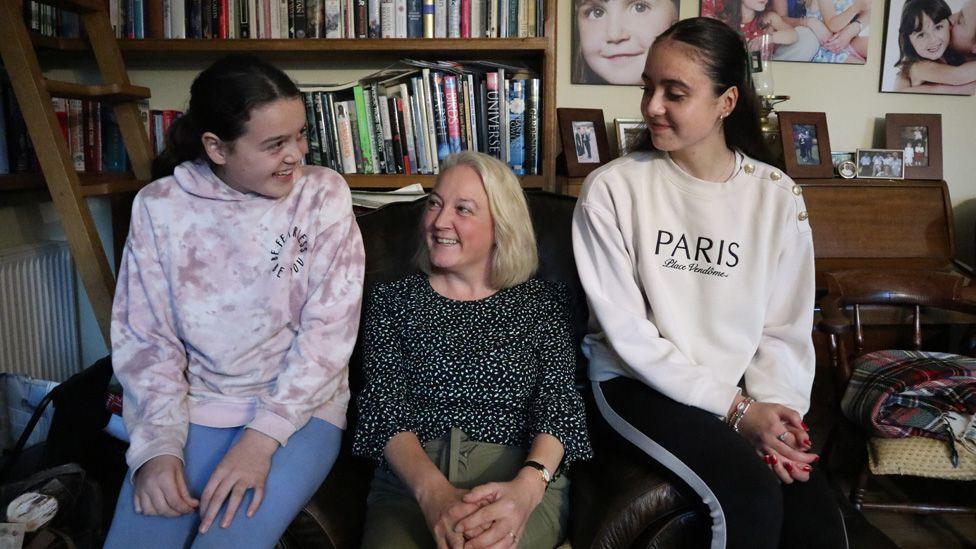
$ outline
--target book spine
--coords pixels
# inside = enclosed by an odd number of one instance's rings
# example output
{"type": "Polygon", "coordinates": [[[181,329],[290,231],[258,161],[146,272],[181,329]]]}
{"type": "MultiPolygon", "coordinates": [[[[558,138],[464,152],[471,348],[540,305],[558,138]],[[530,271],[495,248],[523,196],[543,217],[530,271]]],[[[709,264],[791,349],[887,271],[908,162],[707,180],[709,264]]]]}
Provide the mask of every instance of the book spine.
{"type": "Polygon", "coordinates": [[[380,112],[384,146],[384,156],[386,163],[386,173],[391,174],[397,173],[397,164],[394,152],[392,132],[389,107],[389,98],[381,95],[377,97],[380,112]]]}
{"type": "Polygon", "coordinates": [[[68,108],[67,99],[56,97],[51,98],[52,106],[64,139],[66,143],[70,143],[68,119],[68,108]]]}
{"type": "Polygon", "coordinates": [[[522,80],[512,80],[509,92],[509,120],[508,118],[510,146],[509,165],[517,176],[525,175],[524,159],[525,155],[524,124],[525,92],[522,80]]]}
{"type": "Polygon", "coordinates": [[[306,38],[324,38],[324,11],[323,0],[306,0],[307,33],[306,38]]]}
{"type": "Polygon", "coordinates": [[[407,8],[407,38],[420,38],[424,37],[424,23],[422,15],[424,0],[407,0],[406,4],[407,8]]]}
{"type": "Polygon", "coordinates": [[[352,133],[346,102],[334,102],[334,115],[336,123],[339,142],[339,147],[342,163],[342,172],[345,174],[352,174],[356,173],[356,163],[352,140],[352,133]]]}
{"type": "Polygon", "coordinates": [[[443,91],[445,99],[444,105],[449,147],[451,153],[461,152],[460,132],[458,116],[457,91],[457,87],[456,78],[452,75],[448,75],[443,78],[443,91]]]}
{"type": "Polygon", "coordinates": [[[434,112],[434,108],[433,81],[429,69],[424,68],[421,75],[423,90],[425,98],[424,107],[428,130],[428,142],[430,154],[431,166],[433,173],[439,173],[439,166],[437,136],[437,129],[434,112]]]}
{"type": "Polygon", "coordinates": [[[366,174],[374,173],[372,143],[372,130],[369,125],[369,120],[367,114],[367,107],[363,87],[358,85],[353,88],[354,96],[354,103],[357,116],[356,117],[358,126],[359,142],[362,158],[362,170],[359,172],[366,174]]]}
{"type": "Polygon", "coordinates": [[[84,143],[84,135],[83,112],[82,100],[78,99],[67,99],[69,138],[70,148],[73,165],[76,171],[85,171],[84,143]]]}
{"type": "Polygon", "coordinates": [[[527,37],[535,37],[539,36],[539,28],[537,20],[537,0],[525,0],[527,7],[526,15],[527,27],[527,37]]]}
{"type": "Polygon", "coordinates": [[[519,0],[518,5],[518,13],[517,17],[518,23],[518,37],[528,37],[529,24],[528,23],[528,5],[535,0],[519,0]]]}
{"type": "Polygon", "coordinates": [[[412,134],[417,162],[417,171],[421,174],[431,174],[429,162],[427,155],[425,139],[426,133],[421,115],[419,94],[416,93],[409,98],[410,102],[411,118],[413,132],[412,134]]]}
{"type": "Polygon", "coordinates": [[[416,146],[413,133],[413,118],[411,110],[411,99],[406,84],[400,83],[400,114],[403,125],[403,131],[401,134],[401,140],[404,147],[404,153],[409,159],[413,171],[409,171],[405,173],[419,173],[419,165],[417,157],[416,146]]]}
{"type": "Polygon", "coordinates": [[[407,38],[407,0],[394,0],[394,9],[395,15],[394,30],[396,38],[407,38]]]}
{"type": "Polygon", "coordinates": [[[418,144],[422,150],[422,159],[418,159],[422,164],[425,174],[433,174],[433,166],[431,162],[431,148],[429,134],[429,126],[427,120],[427,107],[429,104],[422,79],[419,77],[413,77],[411,81],[414,92],[414,99],[415,115],[414,119],[418,137],[418,144]]]}
{"type": "Polygon", "coordinates": [[[508,25],[508,37],[519,37],[519,10],[520,0],[508,0],[509,14],[507,23],[508,25]]]}
{"type": "Polygon", "coordinates": [[[501,114],[499,101],[498,74],[494,72],[486,73],[486,117],[487,121],[486,126],[486,153],[496,158],[501,159],[501,147],[500,116],[501,114]]]}
{"type": "Polygon", "coordinates": [[[431,102],[433,109],[433,113],[436,141],[436,145],[438,161],[445,159],[451,153],[448,135],[447,122],[445,108],[445,96],[443,88],[443,75],[438,72],[431,72],[430,77],[431,102]]]}
{"type": "Polygon", "coordinates": [[[225,39],[229,37],[229,0],[219,0],[218,9],[218,38],[225,39]]]}
{"type": "Polygon", "coordinates": [[[531,175],[538,175],[540,171],[539,161],[540,157],[539,150],[539,142],[540,134],[539,130],[540,82],[539,78],[533,78],[526,81],[526,105],[524,121],[525,133],[525,162],[526,172],[531,175]]]}
{"type": "Polygon", "coordinates": [[[351,141],[353,149],[356,169],[356,173],[365,173],[363,161],[363,152],[361,144],[361,138],[358,121],[358,114],[356,108],[355,100],[349,100],[343,102],[346,106],[346,110],[349,120],[352,140],[351,141]]]}
{"type": "Polygon", "coordinates": [[[293,27],[294,31],[290,33],[290,37],[301,39],[305,38],[307,34],[307,24],[308,24],[305,0],[293,0],[294,8],[293,27]]]}
{"type": "Polygon", "coordinates": [[[509,4],[511,0],[498,0],[498,38],[505,38],[509,36],[508,32],[509,24],[509,4]]]}
{"type": "Polygon", "coordinates": [[[482,0],[470,0],[470,38],[480,38],[484,37],[484,30],[485,2],[482,0]]]}
{"type": "Polygon", "coordinates": [[[422,10],[423,26],[423,38],[434,38],[435,34],[435,7],[434,0],[423,0],[422,10]]]}
{"type": "Polygon", "coordinates": [[[324,0],[324,34],[325,38],[341,38],[340,27],[341,17],[340,0],[324,0]]]}
{"type": "Polygon", "coordinates": [[[409,160],[406,156],[402,135],[402,107],[398,97],[389,97],[389,103],[391,136],[393,145],[393,154],[396,161],[397,169],[397,173],[402,174],[409,174],[410,165],[409,160]]]}
{"type": "Polygon", "coordinates": [[[380,38],[396,38],[396,25],[395,0],[381,0],[380,5],[380,38]]]}
{"type": "Polygon", "coordinates": [[[172,11],[166,9],[169,3],[162,0],[145,0],[146,18],[146,38],[165,38],[166,33],[165,28],[165,12],[172,11]]]}
{"type": "Polygon", "coordinates": [[[369,37],[369,28],[368,0],[355,0],[355,37],[358,39],[364,39],[369,37]]]}
{"type": "Polygon", "coordinates": [[[461,0],[447,0],[448,5],[447,24],[447,32],[449,38],[460,38],[460,4],[461,0]]]}
{"type": "Polygon", "coordinates": [[[311,92],[316,126],[319,139],[319,145],[321,152],[321,165],[334,169],[335,163],[334,159],[335,155],[332,145],[332,136],[330,132],[330,127],[326,115],[327,105],[323,101],[323,92],[311,92]]]}
{"type": "Polygon", "coordinates": [[[368,16],[368,38],[381,38],[381,0],[367,0],[368,16]]]}
{"type": "Polygon", "coordinates": [[[473,74],[466,75],[468,96],[467,98],[470,127],[470,138],[472,142],[470,146],[470,150],[480,151],[480,136],[478,120],[478,105],[479,89],[475,82],[473,74]]]}
{"type": "Polygon", "coordinates": [[[102,138],[102,114],[103,108],[101,102],[93,101],[92,106],[91,113],[93,129],[92,134],[93,141],[92,145],[93,163],[94,172],[101,173],[103,169],[102,138]]]}
{"type": "Polygon", "coordinates": [[[460,150],[470,150],[468,134],[467,111],[466,107],[465,90],[466,85],[462,74],[456,78],[456,99],[458,115],[458,120],[460,140],[460,150]]]}
{"type": "Polygon", "coordinates": [[[448,35],[448,0],[434,0],[435,5],[434,12],[434,38],[446,38],[448,35]]]}
{"type": "Polygon", "coordinates": [[[488,0],[488,6],[486,22],[486,38],[498,38],[499,7],[498,0],[488,0]]]}
{"type": "Polygon", "coordinates": [[[500,132],[501,160],[508,164],[509,156],[509,144],[508,107],[508,81],[504,76],[504,69],[498,69],[499,112],[500,132]]]}
{"type": "Polygon", "coordinates": [[[368,110],[367,115],[371,131],[371,145],[373,153],[373,173],[378,174],[384,173],[386,165],[382,125],[377,93],[374,85],[370,85],[364,91],[366,101],[368,110]]]}
{"type": "MultiPolygon", "coordinates": [[[[247,0],[236,0],[237,6],[237,19],[238,37],[242,39],[250,38],[250,27],[251,23],[250,4],[247,0]]],[[[180,0],[173,0],[179,2],[180,0]]]]}
{"type": "Polygon", "coordinates": [[[314,109],[314,100],[311,93],[302,91],[300,94],[305,107],[306,119],[306,132],[308,144],[308,149],[305,160],[308,165],[321,165],[321,146],[319,141],[314,109]]]}
{"type": "Polygon", "coordinates": [[[472,22],[471,19],[471,6],[472,0],[460,0],[460,38],[471,38],[471,33],[472,22]]]}

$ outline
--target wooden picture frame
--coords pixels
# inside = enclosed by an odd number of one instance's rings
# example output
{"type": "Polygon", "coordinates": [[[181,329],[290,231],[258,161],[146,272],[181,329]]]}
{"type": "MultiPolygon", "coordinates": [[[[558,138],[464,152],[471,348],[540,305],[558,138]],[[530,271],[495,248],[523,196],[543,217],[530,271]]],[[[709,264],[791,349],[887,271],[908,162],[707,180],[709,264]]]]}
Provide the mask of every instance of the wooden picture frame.
{"type": "Polygon", "coordinates": [[[617,156],[622,157],[628,154],[632,149],[635,142],[639,137],[640,133],[645,127],[642,119],[620,118],[614,119],[615,134],[617,142],[617,156]]]}
{"type": "Polygon", "coordinates": [[[566,171],[566,175],[573,177],[581,177],[585,176],[598,167],[610,160],[609,145],[603,113],[601,109],[557,108],[557,118],[559,126],[566,171]]]}
{"type": "Polygon", "coordinates": [[[786,111],[777,113],[784,154],[784,161],[787,174],[794,178],[831,178],[834,173],[825,112],[794,112],[786,111]]]}
{"type": "Polygon", "coordinates": [[[926,179],[943,180],[942,137],[941,114],[888,113],[885,118],[886,149],[900,149],[904,151],[904,176],[908,179],[926,179]]]}
{"type": "Polygon", "coordinates": [[[905,179],[904,151],[900,149],[856,149],[856,162],[857,179],[905,179]]]}

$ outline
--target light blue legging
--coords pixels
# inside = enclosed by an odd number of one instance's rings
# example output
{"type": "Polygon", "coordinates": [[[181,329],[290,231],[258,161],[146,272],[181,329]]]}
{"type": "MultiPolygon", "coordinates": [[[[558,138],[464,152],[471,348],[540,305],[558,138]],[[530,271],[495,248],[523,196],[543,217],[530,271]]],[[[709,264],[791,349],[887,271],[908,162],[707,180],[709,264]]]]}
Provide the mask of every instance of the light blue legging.
{"type": "MultiPolygon", "coordinates": [[[[342,430],[322,419],[312,418],[305,426],[290,437],[287,444],[275,452],[267,481],[264,499],[255,515],[248,519],[246,512],[254,491],[248,490],[229,528],[224,529],[219,526],[224,508],[206,534],[197,535],[200,519],[198,512],[172,518],[136,514],[133,505],[133,487],[127,476],[122,487],[105,548],[129,549],[135,547],[184,548],[271,548],[325,479],[337,456],[341,442],[342,430]]],[[[184,452],[188,489],[195,498],[200,497],[213,471],[227,452],[243,433],[244,428],[213,428],[190,424],[184,452]]]]}

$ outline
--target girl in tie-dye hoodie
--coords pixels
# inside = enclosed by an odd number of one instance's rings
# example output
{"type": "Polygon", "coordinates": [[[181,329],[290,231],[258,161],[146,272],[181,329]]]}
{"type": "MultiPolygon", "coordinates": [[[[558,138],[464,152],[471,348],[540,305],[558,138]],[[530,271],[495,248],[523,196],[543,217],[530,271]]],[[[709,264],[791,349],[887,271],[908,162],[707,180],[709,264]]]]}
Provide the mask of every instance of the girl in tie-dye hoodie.
{"type": "Polygon", "coordinates": [[[194,79],[188,112],[171,127],[166,150],[154,167],[160,177],[137,194],[116,292],[111,330],[114,369],[124,388],[124,418],[131,442],[127,455],[131,482],[124,483],[106,547],[271,547],[328,474],[338,452],[348,402],[347,363],[357,335],[362,289],[364,253],[346,182],[330,169],[300,165],[306,151],[305,112],[297,87],[283,72],[253,57],[231,56],[218,61],[194,79]]]}

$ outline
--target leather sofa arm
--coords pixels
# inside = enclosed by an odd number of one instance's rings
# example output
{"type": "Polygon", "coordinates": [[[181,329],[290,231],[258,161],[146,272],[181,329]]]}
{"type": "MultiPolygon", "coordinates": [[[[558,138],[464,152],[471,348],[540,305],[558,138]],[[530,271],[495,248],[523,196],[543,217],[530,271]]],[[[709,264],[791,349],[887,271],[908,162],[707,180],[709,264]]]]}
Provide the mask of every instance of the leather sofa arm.
{"type": "Polygon", "coordinates": [[[366,514],[366,502],[372,476],[373,465],[369,461],[354,456],[344,447],[326,479],[305,507],[288,528],[283,539],[287,547],[333,549],[359,549],[366,514]]]}
{"type": "Polygon", "coordinates": [[[660,547],[663,540],[668,539],[668,546],[706,546],[708,534],[703,519],[704,507],[678,491],[671,475],[638,450],[620,439],[611,443],[597,454],[595,460],[575,465],[572,474],[572,508],[571,543],[573,547],[611,549],[623,547],[660,547]]]}

